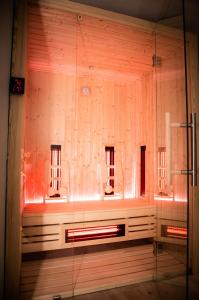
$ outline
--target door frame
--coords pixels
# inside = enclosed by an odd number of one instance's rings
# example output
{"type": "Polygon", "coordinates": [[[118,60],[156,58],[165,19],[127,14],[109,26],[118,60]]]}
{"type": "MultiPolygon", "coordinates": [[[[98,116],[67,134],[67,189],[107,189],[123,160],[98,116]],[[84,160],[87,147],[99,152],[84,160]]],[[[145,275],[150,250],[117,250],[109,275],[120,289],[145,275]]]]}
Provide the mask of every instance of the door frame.
{"type": "MultiPolygon", "coordinates": [[[[21,152],[23,149],[23,138],[24,134],[23,119],[25,98],[25,94],[21,96],[15,95],[10,95],[9,128],[8,159],[8,163],[6,211],[6,246],[5,269],[5,291],[6,299],[18,299],[19,291],[21,260],[21,226],[23,205],[20,200],[22,196],[22,186],[21,184],[23,175],[21,171],[21,152]]],[[[27,37],[27,0],[17,0],[16,5],[13,42],[12,51],[12,69],[11,76],[22,77],[26,78],[26,59],[27,37]]],[[[152,22],[146,21],[112,12],[76,3],[73,3],[68,0],[63,1],[61,0],[54,1],[48,0],[49,7],[63,9],[67,11],[91,16],[126,24],[146,30],[154,33],[156,24],[152,22]]],[[[198,86],[198,58],[196,37],[190,34],[187,37],[189,44],[189,53],[190,59],[189,68],[192,79],[189,86],[191,109],[199,115],[199,105],[197,101],[199,93],[198,86]]],[[[199,217],[199,187],[193,187],[193,200],[191,214],[191,220],[193,236],[191,240],[191,260],[193,273],[199,273],[199,217]]],[[[169,30],[167,26],[159,25],[159,31],[172,36],[179,34],[179,30],[175,29],[169,30]]],[[[45,0],[31,0],[30,2],[42,4],[46,4],[45,0]]],[[[197,130],[197,139],[199,142],[199,130],[197,130]]],[[[197,156],[199,162],[199,146],[197,156]]]]}

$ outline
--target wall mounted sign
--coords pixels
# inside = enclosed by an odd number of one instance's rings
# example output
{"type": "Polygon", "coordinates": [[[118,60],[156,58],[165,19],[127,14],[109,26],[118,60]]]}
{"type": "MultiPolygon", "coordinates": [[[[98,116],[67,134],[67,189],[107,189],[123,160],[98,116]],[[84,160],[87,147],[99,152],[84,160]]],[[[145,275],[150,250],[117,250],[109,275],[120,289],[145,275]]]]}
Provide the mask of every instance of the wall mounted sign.
{"type": "Polygon", "coordinates": [[[10,93],[15,94],[22,95],[24,94],[25,82],[25,78],[17,77],[11,77],[10,80],[10,93]]]}

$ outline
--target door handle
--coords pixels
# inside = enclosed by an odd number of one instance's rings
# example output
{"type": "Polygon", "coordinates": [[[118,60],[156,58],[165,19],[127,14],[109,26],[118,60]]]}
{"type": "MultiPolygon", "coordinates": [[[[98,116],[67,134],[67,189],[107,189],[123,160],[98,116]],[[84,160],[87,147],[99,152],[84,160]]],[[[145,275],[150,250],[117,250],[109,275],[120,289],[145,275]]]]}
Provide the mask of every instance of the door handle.
{"type": "Polygon", "coordinates": [[[168,172],[168,176],[167,184],[171,186],[171,175],[173,174],[192,175],[192,186],[197,186],[197,149],[196,128],[196,113],[191,113],[191,122],[187,124],[188,123],[171,123],[170,120],[170,113],[166,112],[166,148],[168,152],[167,156],[168,172]],[[188,170],[171,170],[171,128],[174,127],[178,127],[187,128],[187,127],[191,128],[191,148],[192,160],[191,158],[192,164],[192,168],[188,170]]]}
{"type": "Polygon", "coordinates": [[[192,144],[192,186],[197,186],[197,147],[196,130],[196,113],[191,113],[191,126],[192,132],[191,136],[192,144]]]}

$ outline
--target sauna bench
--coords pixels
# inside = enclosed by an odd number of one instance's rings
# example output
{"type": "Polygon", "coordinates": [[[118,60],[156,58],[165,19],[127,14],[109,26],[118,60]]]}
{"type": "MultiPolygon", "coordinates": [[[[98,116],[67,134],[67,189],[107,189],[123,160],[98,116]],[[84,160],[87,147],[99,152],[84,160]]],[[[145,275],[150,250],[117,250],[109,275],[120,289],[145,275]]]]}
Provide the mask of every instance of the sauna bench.
{"type": "Polygon", "coordinates": [[[24,207],[22,221],[22,252],[24,253],[60,249],[84,246],[100,244],[118,242],[146,238],[153,238],[155,235],[155,209],[153,204],[148,201],[140,199],[141,200],[117,200],[89,202],[71,202],[54,204],[29,204],[24,207]],[[121,225],[125,226],[125,234],[122,236],[71,242],[66,242],[65,238],[67,229],[91,228],[100,226],[121,225]]]}

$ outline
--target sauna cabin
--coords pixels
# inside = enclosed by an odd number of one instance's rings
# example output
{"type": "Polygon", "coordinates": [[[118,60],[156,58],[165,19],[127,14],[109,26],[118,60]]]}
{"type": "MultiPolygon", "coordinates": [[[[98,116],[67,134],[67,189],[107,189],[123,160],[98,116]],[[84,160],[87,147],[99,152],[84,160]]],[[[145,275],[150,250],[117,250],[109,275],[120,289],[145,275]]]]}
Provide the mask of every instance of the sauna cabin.
{"type": "Polygon", "coordinates": [[[152,280],[161,282],[180,276],[185,278],[188,270],[193,273],[198,271],[197,245],[198,241],[197,231],[193,225],[198,210],[197,197],[196,134],[197,96],[197,46],[195,36],[188,33],[185,42],[182,28],[175,28],[68,1],[32,0],[17,2],[13,44],[11,91],[10,133],[8,173],[8,206],[7,281],[14,289],[7,294],[19,293],[21,299],[60,299],[152,280]]]}

